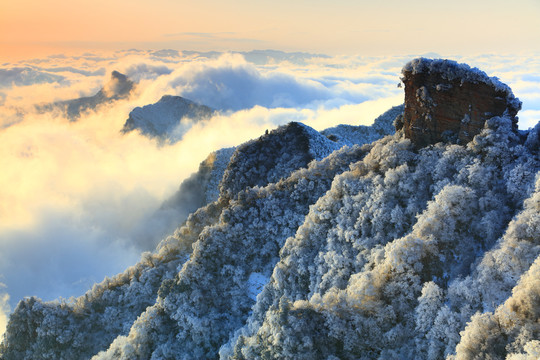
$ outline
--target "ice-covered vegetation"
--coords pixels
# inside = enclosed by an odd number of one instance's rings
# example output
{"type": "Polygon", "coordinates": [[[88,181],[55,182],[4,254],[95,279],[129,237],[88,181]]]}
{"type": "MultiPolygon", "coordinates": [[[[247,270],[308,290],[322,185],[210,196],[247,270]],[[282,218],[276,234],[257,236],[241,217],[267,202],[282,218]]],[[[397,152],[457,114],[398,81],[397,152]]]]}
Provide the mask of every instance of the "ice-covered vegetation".
{"type": "Polygon", "coordinates": [[[32,297],[20,302],[11,317],[0,350],[1,359],[457,359],[536,359],[540,354],[540,124],[528,131],[516,132],[509,117],[493,117],[486,122],[484,130],[466,145],[439,143],[418,149],[399,131],[392,134],[390,123],[403,110],[393,109],[370,129],[339,127],[320,132],[293,122],[237,147],[232,156],[226,151],[211,156],[191,181],[206,196],[200,207],[151,253],[144,253],[137,265],[97,285],[83,297],[66,301],[44,302],[32,297]]]}

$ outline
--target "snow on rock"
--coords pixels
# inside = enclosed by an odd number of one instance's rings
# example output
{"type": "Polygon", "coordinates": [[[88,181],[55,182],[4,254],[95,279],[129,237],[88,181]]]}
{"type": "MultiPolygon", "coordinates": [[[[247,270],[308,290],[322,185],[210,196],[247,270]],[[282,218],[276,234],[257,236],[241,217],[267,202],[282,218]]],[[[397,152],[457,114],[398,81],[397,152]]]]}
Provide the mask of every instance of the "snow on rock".
{"type": "Polygon", "coordinates": [[[248,294],[249,298],[255,301],[257,297],[257,295],[261,292],[263,288],[267,283],[269,279],[269,277],[257,272],[252,272],[248,278],[247,282],[248,290],[248,294]]]}
{"type": "Polygon", "coordinates": [[[127,133],[134,130],[138,130],[144,135],[157,138],[168,141],[173,143],[180,140],[183,136],[195,122],[209,118],[214,114],[214,110],[206,106],[198,104],[190,100],[178,96],[164,95],[157,103],[136,108],[131,111],[123,127],[122,132],[127,133]]]}
{"type": "Polygon", "coordinates": [[[217,151],[213,153],[214,157],[212,164],[212,169],[208,181],[205,192],[205,197],[206,203],[216,202],[219,198],[219,184],[221,183],[223,176],[233,154],[236,149],[234,146],[230,148],[224,148],[217,151]]]}
{"type": "Polygon", "coordinates": [[[509,87],[493,77],[488,77],[483,71],[449,60],[434,60],[419,58],[412,61],[405,65],[402,71],[405,88],[405,107],[403,119],[397,123],[398,130],[403,127],[406,137],[412,140],[416,146],[420,147],[442,141],[465,144],[473,139],[484,127],[485,121],[492,117],[505,115],[512,119],[514,129],[517,133],[517,113],[521,108],[521,103],[514,95],[509,87]]]}
{"type": "Polygon", "coordinates": [[[309,144],[309,152],[312,158],[316,160],[321,160],[327,156],[334,151],[342,147],[342,145],[336,143],[330,140],[326,137],[321,135],[321,133],[306,125],[299,123],[299,125],[303,126],[305,134],[308,138],[309,144]]]}
{"type": "MultiPolygon", "coordinates": [[[[277,182],[283,178],[287,178],[295,170],[307,166],[310,161],[323,159],[344,146],[361,145],[370,141],[371,137],[359,137],[347,133],[347,127],[338,131],[328,130],[319,132],[302,123],[293,122],[266,133],[257,139],[249,141],[237,147],[225,172],[221,186],[221,195],[228,194],[232,196],[247,187],[258,186],[277,182]],[[336,133],[340,133],[341,137],[337,140],[337,136],[331,137],[336,133]]],[[[389,122],[390,116],[381,116],[375,123],[372,130],[367,130],[368,133],[376,133],[375,139],[393,131],[393,127],[389,122]]],[[[389,114],[399,113],[399,110],[391,110],[389,114]]]]}
{"type": "Polygon", "coordinates": [[[390,109],[375,119],[373,125],[369,126],[340,125],[320,131],[321,133],[331,140],[342,146],[363,145],[377,140],[387,135],[391,135],[395,132],[395,128],[393,124],[395,119],[403,114],[404,106],[400,105],[390,109]]]}
{"type": "MultiPolygon", "coordinates": [[[[477,68],[471,68],[468,64],[458,63],[456,61],[445,59],[435,59],[417,58],[406,64],[402,69],[402,73],[409,73],[412,75],[416,75],[428,73],[439,73],[443,79],[449,82],[459,80],[460,86],[466,82],[478,84],[483,83],[490,86],[499,92],[505,93],[511,100],[515,99],[509,86],[499,81],[498,77],[490,77],[483,71],[477,68]]],[[[446,83],[440,83],[437,87],[449,90],[453,85],[446,83]]]]}

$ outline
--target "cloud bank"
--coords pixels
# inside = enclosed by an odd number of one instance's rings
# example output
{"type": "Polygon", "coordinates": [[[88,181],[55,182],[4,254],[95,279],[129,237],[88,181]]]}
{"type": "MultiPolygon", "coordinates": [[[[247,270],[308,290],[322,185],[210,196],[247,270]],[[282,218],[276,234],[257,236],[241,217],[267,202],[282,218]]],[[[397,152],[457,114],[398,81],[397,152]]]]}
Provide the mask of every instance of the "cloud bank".
{"type": "MultiPolygon", "coordinates": [[[[151,250],[160,239],[178,225],[179,212],[159,210],[161,203],[175,192],[183,179],[190,175],[212,150],[236,145],[258,136],[266,130],[293,121],[300,121],[320,130],[340,124],[368,125],[380,114],[403,101],[403,91],[398,86],[401,66],[417,55],[388,57],[306,57],[298,62],[271,52],[260,54],[251,62],[238,54],[204,54],[164,50],[159,52],[137,51],[50,57],[0,65],[0,166],[3,172],[0,182],[0,332],[5,326],[5,317],[22,297],[34,295],[47,299],[80,295],[92,284],[123,270],[137,261],[142,251],[151,250]],[[220,114],[207,121],[195,123],[177,144],[161,145],[136,133],[119,134],[132,108],[153,103],[166,94],[182,96],[220,110],[220,114]],[[139,84],[131,97],[87,112],[75,123],[55,113],[37,114],[34,105],[94,95],[107,81],[113,69],[123,73],[139,84]]],[[[479,56],[474,58],[457,58],[501,78],[524,103],[520,116],[520,128],[533,127],[540,117],[539,73],[540,63],[532,57],[479,56]]]]}

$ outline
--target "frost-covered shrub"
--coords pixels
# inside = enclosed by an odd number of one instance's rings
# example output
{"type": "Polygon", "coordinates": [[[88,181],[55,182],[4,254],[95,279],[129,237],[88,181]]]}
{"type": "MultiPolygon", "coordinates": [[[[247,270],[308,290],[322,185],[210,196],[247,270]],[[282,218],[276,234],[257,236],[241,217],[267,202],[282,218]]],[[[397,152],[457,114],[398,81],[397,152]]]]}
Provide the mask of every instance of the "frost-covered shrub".
{"type": "Polygon", "coordinates": [[[524,351],[530,353],[538,351],[537,341],[540,337],[540,257],[538,257],[528,270],[521,278],[517,286],[513,289],[512,294],[507,300],[492,313],[488,312],[473,316],[470,322],[461,334],[461,342],[457,345],[455,359],[485,359],[504,358],[508,354],[515,354],[524,351]]]}
{"type": "MultiPolygon", "coordinates": [[[[351,166],[350,171],[336,177],[330,191],[314,205],[294,237],[287,240],[269,283],[259,297],[252,316],[230,344],[222,348],[221,358],[255,358],[306,342],[317,348],[317,344],[341,344],[339,358],[420,358],[439,359],[452,354],[460,340],[460,332],[479,307],[483,294],[466,280],[483,253],[492,249],[512,217],[521,207],[519,199],[527,198],[539,164],[537,154],[522,145],[511,129],[511,122],[503,118],[493,118],[469,146],[437,144],[416,152],[398,135],[377,141],[363,160],[351,166]],[[273,343],[260,340],[273,334],[294,334],[293,325],[277,311],[285,298],[293,302],[295,310],[311,315],[316,323],[321,316],[326,320],[316,333],[273,337],[273,343]],[[515,183],[524,184],[519,196],[515,183]]],[[[319,351],[313,358],[326,358],[319,351]]]]}
{"type": "Polygon", "coordinates": [[[35,298],[29,298],[20,302],[11,317],[0,352],[2,359],[70,359],[89,358],[100,350],[106,349],[119,334],[127,334],[132,324],[141,312],[155,302],[157,290],[161,281],[171,275],[171,268],[166,266],[152,267],[141,264],[129,269],[124,273],[103,282],[78,299],[45,303],[35,298]]]}
{"type": "Polygon", "coordinates": [[[385,136],[390,135],[395,133],[395,128],[393,124],[394,120],[403,113],[404,108],[403,104],[390,109],[375,119],[373,125],[369,126],[340,125],[320,131],[321,133],[341,146],[346,145],[350,146],[371,143],[385,136]]]}
{"type": "Polygon", "coordinates": [[[233,155],[225,173],[221,185],[221,194],[231,198],[239,192],[249,187],[258,186],[264,186],[269,183],[273,183],[289,176],[292,171],[306,166],[314,157],[310,152],[310,138],[303,125],[296,123],[290,123],[256,139],[239,146],[233,155]]]}
{"type": "MultiPolygon", "coordinates": [[[[329,189],[335,175],[348,169],[350,163],[358,161],[366,152],[359,147],[337,151],[320,161],[314,161],[306,168],[292,173],[288,178],[264,187],[253,187],[239,192],[235,198],[229,200],[216,221],[201,231],[190,258],[182,267],[173,281],[162,284],[156,304],[150,308],[134,324],[129,335],[117,340],[106,353],[101,354],[96,358],[108,358],[136,349],[136,358],[150,358],[162,351],[156,338],[170,339],[166,348],[176,348],[176,358],[212,358],[216,356],[220,345],[226,342],[235,330],[243,325],[254,303],[252,290],[248,285],[253,273],[269,278],[273,268],[279,257],[279,252],[286,239],[291,236],[302,223],[311,205],[329,189]],[[150,312],[161,318],[150,322],[145,320],[150,312]],[[151,324],[171,324],[165,327],[155,327],[151,324]]],[[[198,211],[187,221],[187,228],[192,217],[197,216],[198,211]]]]}
{"type": "Polygon", "coordinates": [[[182,182],[178,191],[170,198],[163,203],[162,208],[168,209],[171,208],[176,210],[180,213],[177,219],[177,224],[182,223],[189,214],[210,203],[217,201],[219,197],[219,184],[221,180],[235,148],[224,148],[210,154],[200,165],[198,171],[182,182]]]}
{"type": "Polygon", "coordinates": [[[154,253],[144,253],[139,263],[125,272],[94,287],[87,295],[70,302],[45,303],[33,298],[21,302],[12,317],[0,350],[1,359],[42,358],[152,359],[441,359],[489,358],[530,359],[538,354],[540,223],[540,164],[537,128],[518,134],[513,131],[510,120],[499,116],[488,121],[484,130],[469,145],[436,144],[418,150],[399,132],[365,146],[346,147],[330,153],[337,144],[304,125],[293,124],[238,147],[224,175],[219,198],[191,214],[182,226],[162,241],[154,253]]]}

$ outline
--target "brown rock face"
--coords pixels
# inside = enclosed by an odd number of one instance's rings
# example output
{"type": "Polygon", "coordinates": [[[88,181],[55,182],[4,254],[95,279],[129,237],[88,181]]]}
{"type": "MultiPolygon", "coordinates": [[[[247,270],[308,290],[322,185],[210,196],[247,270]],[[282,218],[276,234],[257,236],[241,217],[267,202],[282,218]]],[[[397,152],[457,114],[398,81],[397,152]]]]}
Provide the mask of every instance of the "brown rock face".
{"type": "Polygon", "coordinates": [[[513,94],[510,88],[496,79],[488,77],[485,73],[475,68],[471,68],[467,65],[448,60],[432,60],[421,58],[412,61],[405,66],[402,71],[403,76],[402,80],[405,86],[405,107],[402,123],[397,125],[398,130],[402,127],[406,137],[410,139],[417,147],[421,147],[443,141],[464,144],[468,142],[483,129],[486,120],[495,116],[507,116],[511,118],[517,132],[517,113],[521,107],[521,103],[513,94]]]}

